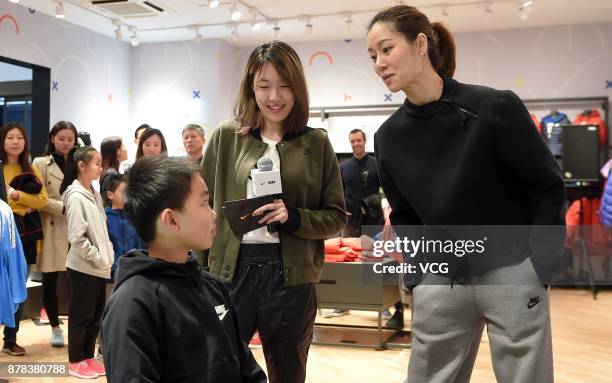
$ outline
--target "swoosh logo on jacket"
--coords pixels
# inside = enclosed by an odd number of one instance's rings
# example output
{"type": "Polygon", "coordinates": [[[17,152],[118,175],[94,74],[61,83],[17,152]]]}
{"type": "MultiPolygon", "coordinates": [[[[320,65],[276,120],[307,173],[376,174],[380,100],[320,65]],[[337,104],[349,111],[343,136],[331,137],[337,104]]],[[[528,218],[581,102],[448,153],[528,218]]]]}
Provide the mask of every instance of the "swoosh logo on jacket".
{"type": "Polygon", "coordinates": [[[219,306],[215,306],[215,310],[218,316],[220,321],[224,321],[223,320],[229,311],[225,306],[226,305],[217,305],[219,306]]]}

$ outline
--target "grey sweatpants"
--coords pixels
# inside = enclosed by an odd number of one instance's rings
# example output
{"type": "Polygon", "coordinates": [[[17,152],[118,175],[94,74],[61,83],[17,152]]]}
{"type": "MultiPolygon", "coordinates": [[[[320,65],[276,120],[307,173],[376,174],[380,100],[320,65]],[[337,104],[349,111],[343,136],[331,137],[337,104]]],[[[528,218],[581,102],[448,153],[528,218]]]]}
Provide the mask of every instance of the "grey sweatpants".
{"type": "Polygon", "coordinates": [[[533,382],[546,383],[554,381],[553,374],[552,342],[548,291],[540,282],[529,258],[518,264],[502,267],[488,272],[479,277],[472,277],[469,285],[455,285],[451,287],[450,279],[431,274],[426,275],[423,282],[413,289],[412,349],[409,361],[407,383],[452,383],[469,382],[484,327],[486,324],[490,345],[494,372],[498,382],[533,382]]]}

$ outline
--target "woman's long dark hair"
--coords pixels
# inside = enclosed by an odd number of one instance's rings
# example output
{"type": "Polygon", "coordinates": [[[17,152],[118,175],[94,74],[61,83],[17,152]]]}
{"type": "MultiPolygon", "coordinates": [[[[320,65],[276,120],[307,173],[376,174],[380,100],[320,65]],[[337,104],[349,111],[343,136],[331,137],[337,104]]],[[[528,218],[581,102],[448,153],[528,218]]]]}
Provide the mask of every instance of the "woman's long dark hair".
{"type": "Polygon", "coordinates": [[[49,134],[48,142],[46,147],[45,154],[46,155],[54,154],[57,151],[53,143],[53,139],[56,135],[58,133],[62,130],[68,129],[72,131],[74,135],[74,146],[78,146],[78,132],[74,124],[69,121],[58,121],[52,128],[49,134]]]}
{"type": "MultiPolygon", "coordinates": [[[[30,161],[29,142],[28,138],[27,133],[21,124],[9,122],[4,125],[0,129],[0,159],[4,164],[8,164],[8,156],[4,149],[5,140],[7,136],[10,131],[16,129],[20,131],[24,138],[25,143],[24,149],[21,153],[18,158],[18,162],[23,172],[33,172],[30,161]]],[[[5,185],[0,185],[2,188],[5,185]]]]}
{"type": "Polygon", "coordinates": [[[64,176],[62,183],[60,187],[60,194],[63,194],[67,187],[73,183],[75,179],[77,179],[79,174],[78,165],[79,162],[84,162],[82,163],[87,164],[93,159],[94,155],[98,151],[94,148],[89,146],[82,147],[74,147],[69,151],[65,169],[64,176]]]}
{"type": "Polygon", "coordinates": [[[102,168],[103,172],[110,168],[112,168],[119,171],[119,164],[118,151],[122,145],[122,141],[121,137],[115,136],[111,137],[104,138],[101,144],[100,152],[102,157],[102,168]]]}
{"type": "Polygon", "coordinates": [[[271,64],[279,74],[282,80],[289,85],[295,100],[293,108],[283,123],[284,132],[295,132],[304,128],[308,122],[309,110],[309,97],[303,68],[299,56],[291,46],[284,42],[275,40],[258,46],[252,51],[245,68],[234,109],[234,113],[240,126],[239,133],[246,134],[250,129],[263,128],[264,121],[256,101],[253,83],[255,77],[266,64],[271,64]]]}

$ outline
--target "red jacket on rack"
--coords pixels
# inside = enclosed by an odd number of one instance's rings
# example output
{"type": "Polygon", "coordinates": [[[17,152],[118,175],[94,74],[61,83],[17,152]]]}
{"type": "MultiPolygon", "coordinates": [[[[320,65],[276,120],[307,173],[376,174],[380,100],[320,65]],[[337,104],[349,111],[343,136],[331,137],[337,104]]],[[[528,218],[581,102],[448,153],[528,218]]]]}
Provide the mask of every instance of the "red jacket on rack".
{"type": "Polygon", "coordinates": [[[607,131],[605,121],[601,117],[597,110],[587,110],[577,115],[573,122],[574,124],[579,125],[597,125],[599,134],[600,144],[602,146],[606,146],[607,138],[607,131]]]}
{"type": "Polygon", "coordinates": [[[540,134],[542,133],[542,129],[541,124],[537,117],[537,116],[532,113],[530,113],[530,117],[531,117],[537,129],[540,134]]]}

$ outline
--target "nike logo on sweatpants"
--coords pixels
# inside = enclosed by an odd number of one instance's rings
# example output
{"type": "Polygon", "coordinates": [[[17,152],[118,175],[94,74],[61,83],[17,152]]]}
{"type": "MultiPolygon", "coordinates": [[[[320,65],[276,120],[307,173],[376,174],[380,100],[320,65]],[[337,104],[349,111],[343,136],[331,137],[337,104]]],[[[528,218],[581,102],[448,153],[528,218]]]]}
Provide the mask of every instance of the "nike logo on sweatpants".
{"type": "Polygon", "coordinates": [[[540,302],[540,298],[538,297],[534,297],[536,298],[530,298],[530,299],[527,305],[527,308],[530,309],[532,308],[540,302]]]}

